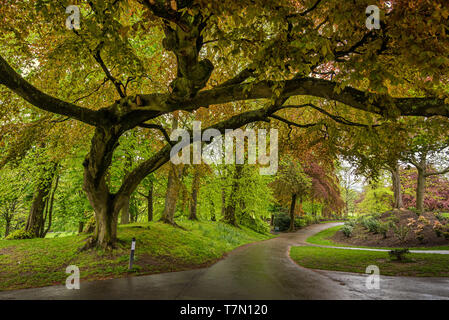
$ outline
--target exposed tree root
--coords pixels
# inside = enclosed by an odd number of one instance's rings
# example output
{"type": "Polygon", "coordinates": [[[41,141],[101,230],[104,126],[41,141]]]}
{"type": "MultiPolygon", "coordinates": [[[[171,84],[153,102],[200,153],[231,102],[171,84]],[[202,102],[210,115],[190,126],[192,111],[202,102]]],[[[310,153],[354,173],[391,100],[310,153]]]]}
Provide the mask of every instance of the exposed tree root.
{"type": "Polygon", "coordinates": [[[161,218],[159,221],[172,226],[183,230],[186,231],[187,229],[177,224],[176,222],[161,218]]]}

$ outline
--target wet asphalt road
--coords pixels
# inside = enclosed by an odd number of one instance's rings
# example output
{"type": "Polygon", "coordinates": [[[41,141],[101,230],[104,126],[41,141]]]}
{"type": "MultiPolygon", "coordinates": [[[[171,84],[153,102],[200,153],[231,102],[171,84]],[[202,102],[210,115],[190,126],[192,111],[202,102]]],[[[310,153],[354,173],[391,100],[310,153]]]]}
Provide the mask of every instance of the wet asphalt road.
{"type": "Polygon", "coordinates": [[[81,290],[69,290],[62,286],[57,286],[0,292],[0,299],[171,299],[190,299],[194,300],[223,299],[227,300],[248,299],[284,299],[336,299],[340,300],[355,299],[449,299],[449,278],[425,278],[380,276],[380,289],[367,289],[365,285],[368,275],[329,271],[321,271],[302,268],[293,262],[288,256],[288,251],[291,245],[303,245],[307,237],[339,223],[331,223],[310,226],[295,233],[283,234],[277,238],[241,247],[233,251],[224,259],[208,268],[188,271],[88,282],[81,282],[81,290]]]}

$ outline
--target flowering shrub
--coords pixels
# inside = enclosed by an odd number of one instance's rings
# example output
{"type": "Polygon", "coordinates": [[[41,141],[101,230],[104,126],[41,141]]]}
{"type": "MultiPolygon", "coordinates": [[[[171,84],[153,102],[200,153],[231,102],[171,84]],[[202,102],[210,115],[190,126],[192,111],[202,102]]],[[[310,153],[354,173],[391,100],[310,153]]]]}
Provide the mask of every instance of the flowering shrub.
{"type": "Polygon", "coordinates": [[[433,229],[438,237],[444,236],[445,239],[449,239],[449,225],[445,225],[438,221],[435,221],[434,226],[433,224],[433,229]]]}
{"type": "Polygon", "coordinates": [[[424,242],[424,228],[425,226],[430,224],[430,221],[423,216],[419,216],[419,218],[417,219],[411,218],[407,219],[408,221],[407,226],[411,228],[415,233],[417,239],[422,243],[424,242]]]}

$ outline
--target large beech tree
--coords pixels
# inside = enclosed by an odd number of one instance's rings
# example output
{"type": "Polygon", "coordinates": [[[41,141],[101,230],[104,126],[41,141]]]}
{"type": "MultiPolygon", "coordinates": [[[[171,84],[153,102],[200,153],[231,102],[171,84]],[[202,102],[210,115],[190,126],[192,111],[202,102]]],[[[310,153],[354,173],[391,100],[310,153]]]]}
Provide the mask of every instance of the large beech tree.
{"type": "Polygon", "coordinates": [[[1,106],[12,111],[33,106],[44,112],[82,122],[94,128],[90,150],[84,161],[84,189],[94,210],[97,224],[91,244],[112,248],[117,238],[117,224],[119,213],[134,190],[145,177],[169,161],[171,145],[167,144],[151,157],[143,161],[124,177],[121,187],[115,192],[111,192],[106,177],[120,136],[138,126],[158,130],[166,136],[166,130],[159,124],[164,116],[177,111],[194,112],[200,108],[214,108],[219,105],[256,100],[260,103],[248,103],[245,111],[229,114],[230,118],[210,125],[224,133],[224,129],[235,129],[252,122],[267,121],[271,118],[286,122],[297,122],[275,115],[280,111],[301,108],[312,108],[338,121],[343,121],[341,115],[332,115],[326,108],[332,104],[332,110],[351,109],[373,113],[376,117],[419,116],[449,116],[449,108],[443,88],[447,83],[448,55],[447,17],[449,13],[446,0],[429,1],[396,0],[382,6],[381,29],[368,30],[365,25],[365,9],[373,1],[307,0],[225,0],[221,1],[185,0],[113,0],[107,1],[80,1],[82,29],[69,31],[64,26],[66,7],[70,1],[15,1],[0,8],[1,33],[0,84],[21,99],[11,99],[11,104],[1,106]]]}

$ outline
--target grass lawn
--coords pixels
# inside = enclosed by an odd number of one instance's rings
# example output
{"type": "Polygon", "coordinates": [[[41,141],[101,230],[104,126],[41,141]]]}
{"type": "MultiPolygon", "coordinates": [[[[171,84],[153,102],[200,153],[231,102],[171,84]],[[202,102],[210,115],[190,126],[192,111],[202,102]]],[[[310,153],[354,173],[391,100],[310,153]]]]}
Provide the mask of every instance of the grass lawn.
{"type": "MultiPolygon", "coordinates": [[[[313,244],[329,246],[348,247],[372,248],[383,249],[392,249],[387,247],[377,247],[357,246],[342,244],[333,241],[329,239],[339,230],[343,227],[341,226],[336,226],[324,230],[308,238],[306,242],[313,244]]],[[[419,250],[449,250],[449,244],[444,246],[424,247],[414,247],[408,249],[419,250]]]]}
{"type": "Polygon", "coordinates": [[[307,268],[361,273],[365,273],[367,265],[378,265],[381,275],[402,276],[442,277],[449,277],[449,271],[448,256],[439,254],[416,254],[412,253],[406,256],[411,262],[402,262],[390,261],[389,256],[387,252],[358,251],[354,250],[337,249],[308,246],[292,247],[290,253],[291,258],[300,265],[307,268]]]}
{"type": "Polygon", "coordinates": [[[4,290],[44,286],[64,283],[68,276],[65,272],[67,265],[77,265],[80,270],[81,281],[114,278],[130,275],[138,275],[176,271],[191,269],[209,265],[221,258],[224,254],[241,245],[274,237],[270,234],[260,234],[244,227],[238,228],[232,227],[222,223],[205,221],[201,222],[191,222],[187,220],[177,222],[187,230],[172,227],[159,222],[141,223],[119,226],[118,237],[120,241],[118,249],[111,252],[96,249],[80,253],[76,252],[83,245],[87,235],[80,235],[52,238],[24,240],[0,240],[0,290],[4,290]],[[133,272],[127,273],[128,266],[130,245],[133,237],[137,239],[133,272]]]}

